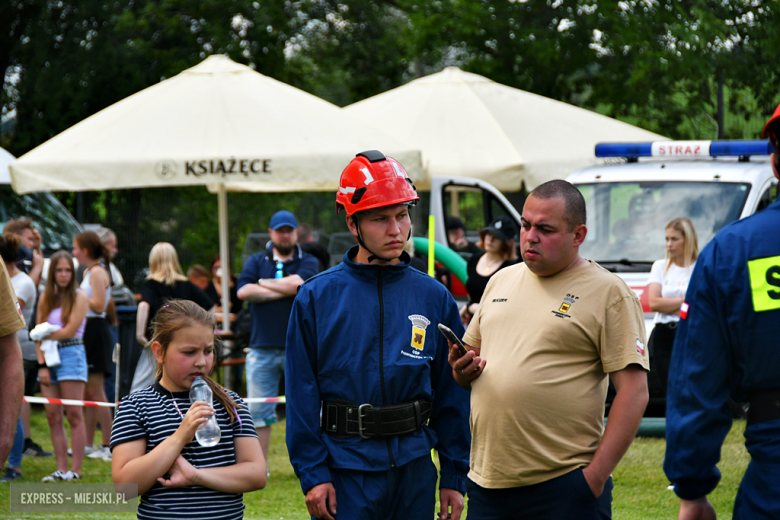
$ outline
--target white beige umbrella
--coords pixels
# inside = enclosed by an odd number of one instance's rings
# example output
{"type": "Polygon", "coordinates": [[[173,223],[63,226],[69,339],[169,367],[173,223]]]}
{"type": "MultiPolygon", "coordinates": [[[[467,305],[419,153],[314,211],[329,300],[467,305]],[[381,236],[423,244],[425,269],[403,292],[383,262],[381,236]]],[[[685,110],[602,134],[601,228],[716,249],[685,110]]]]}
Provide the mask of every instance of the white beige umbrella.
{"type": "Polygon", "coordinates": [[[15,157],[4,149],[0,147],[0,185],[6,184],[10,184],[11,182],[9,169],[9,165],[15,160],[15,157]]]}
{"type": "Polygon", "coordinates": [[[563,178],[577,169],[595,164],[594,147],[597,142],[611,141],[620,142],[666,140],[664,137],[590,111],[500,84],[481,76],[463,71],[456,67],[447,67],[443,71],[413,81],[405,85],[346,107],[344,111],[365,120],[367,124],[380,122],[383,129],[404,138],[420,148],[427,176],[463,176],[484,179],[503,191],[518,191],[523,181],[529,190],[550,179],[563,178]]]}
{"type": "MultiPolygon", "coordinates": [[[[211,184],[219,196],[220,252],[222,258],[228,258],[225,182],[234,181],[251,185],[255,191],[335,190],[340,173],[357,152],[381,147],[407,167],[411,177],[420,173],[420,153],[355,119],[324,100],[261,74],[224,56],[215,55],[173,77],[122,100],[68,129],[24,155],[10,166],[13,188],[20,194],[38,191],[74,191],[211,184]]],[[[228,313],[228,274],[223,279],[223,309],[228,313]]],[[[224,327],[229,331],[229,320],[224,319],[224,327]]]]}

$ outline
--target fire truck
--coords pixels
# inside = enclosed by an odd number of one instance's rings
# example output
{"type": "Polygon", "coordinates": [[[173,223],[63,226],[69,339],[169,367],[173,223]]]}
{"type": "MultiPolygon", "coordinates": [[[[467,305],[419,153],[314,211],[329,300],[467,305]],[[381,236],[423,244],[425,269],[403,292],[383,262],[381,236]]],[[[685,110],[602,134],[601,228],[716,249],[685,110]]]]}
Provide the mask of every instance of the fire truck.
{"type": "MultiPolygon", "coordinates": [[[[689,217],[693,222],[697,231],[700,250],[728,223],[761,211],[773,202],[777,195],[777,182],[768,159],[773,147],[767,141],[663,141],[644,143],[604,143],[596,146],[595,155],[602,164],[582,169],[569,175],[567,180],[578,187],[586,200],[588,235],[580,250],[582,256],[597,262],[623,279],[638,295],[643,306],[648,337],[653,327],[654,313],[650,311],[647,286],[652,263],[665,257],[665,227],[674,217],[689,217]]],[[[522,194],[502,194],[486,181],[460,177],[434,177],[432,181],[430,211],[435,217],[435,241],[447,244],[446,215],[458,215],[469,230],[467,238],[477,239],[479,228],[501,215],[508,215],[520,223],[520,213],[524,199],[522,194]]],[[[651,377],[651,398],[659,393],[652,388],[657,382],[651,377]]]]}

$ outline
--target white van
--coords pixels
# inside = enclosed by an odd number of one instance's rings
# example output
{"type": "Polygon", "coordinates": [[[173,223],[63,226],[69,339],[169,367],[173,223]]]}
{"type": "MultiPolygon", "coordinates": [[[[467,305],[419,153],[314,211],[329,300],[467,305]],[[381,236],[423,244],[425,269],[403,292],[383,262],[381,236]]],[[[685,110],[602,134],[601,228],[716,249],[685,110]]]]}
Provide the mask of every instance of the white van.
{"type": "MultiPolygon", "coordinates": [[[[777,182],[768,159],[772,149],[768,141],[665,141],[656,143],[602,144],[596,146],[596,156],[615,163],[585,168],[569,175],[567,179],[581,190],[587,203],[588,235],[580,250],[582,256],[596,261],[625,280],[641,298],[648,321],[648,336],[652,328],[652,317],[648,305],[646,286],[652,262],[665,256],[665,225],[675,217],[689,217],[695,224],[701,250],[725,224],[763,210],[776,199],[777,182]]],[[[471,228],[469,234],[476,238],[479,228],[501,215],[510,215],[520,225],[521,199],[516,207],[509,199],[486,181],[461,177],[432,177],[430,213],[436,216],[435,240],[446,244],[445,215],[459,215],[471,228]]]]}
{"type": "MultiPolygon", "coordinates": [[[[700,250],[728,223],[760,211],[776,200],[778,183],[768,159],[773,147],[766,141],[664,141],[652,143],[601,144],[596,146],[596,154],[605,164],[586,168],[570,174],[567,179],[581,190],[586,200],[588,235],[580,250],[582,256],[595,261],[624,279],[640,298],[643,307],[648,338],[653,326],[653,314],[649,308],[647,285],[652,262],[665,257],[665,225],[675,217],[689,217],[696,226],[700,250]]],[[[436,216],[435,239],[446,245],[445,215],[458,215],[466,224],[472,237],[476,237],[477,229],[499,216],[508,215],[516,220],[519,228],[523,200],[514,195],[516,204],[485,181],[459,177],[433,177],[430,212],[436,216]]]]}

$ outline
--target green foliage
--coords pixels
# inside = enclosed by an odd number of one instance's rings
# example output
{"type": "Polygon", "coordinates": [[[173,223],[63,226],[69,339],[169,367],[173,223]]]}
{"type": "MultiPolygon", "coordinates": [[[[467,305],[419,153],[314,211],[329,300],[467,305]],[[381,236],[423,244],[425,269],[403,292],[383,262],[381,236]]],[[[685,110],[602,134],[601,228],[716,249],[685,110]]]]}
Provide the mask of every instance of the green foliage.
{"type": "Polygon", "coordinates": [[[767,116],[778,100],[776,63],[780,62],[780,20],[776,3],[750,0],[628,0],[616,3],[587,0],[357,0],[337,2],[331,0],[265,1],[124,0],[111,3],[100,0],[51,2],[43,0],[9,0],[0,6],[0,66],[7,71],[2,99],[4,114],[17,110],[14,137],[4,136],[2,144],[17,156],[102,108],[199,62],[211,53],[224,53],[271,76],[345,106],[454,63],[505,84],[631,120],[644,127],[674,137],[698,137],[708,133],[715,111],[715,87],[720,78],[731,91],[750,91],[760,116],[767,116]]]}
{"type": "Polygon", "coordinates": [[[719,76],[734,90],[748,89],[755,93],[761,116],[769,115],[776,101],[777,63],[779,18],[776,6],[769,2],[688,0],[598,2],[591,0],[563,1],[466,0],[445,2],[434,0],[417,3],[409,13],[416,26],[426,29],[426,36],[417,37],[422,45],[447,45],[464,68],[505,84],[584,107],[596,108],[613,117],[630,118],[634,124],[676,138],[712,137],[696,123],[716,117],[715,82],[719,76]],[[760,66],[759,75],[750,72],[760,66]]]}
{"type": "MultiPolygon", "coordinates": [[[[755,138],[779,101],[777,65],[780,61],[780,11],[776,2],[748,0],[624,0],[616,3],[587,0],[251,0],[61,0],[6,0],[0,3],[0,68],[6,72],[0,98],[4,119],[15,115],[13,132],[0,135],[0,145],[18,156],[105,107],[192,66],[210,54],[222,53],[267,75],[344,106],[454,64],[518,88],[594,110],[673,138],[714,138],[717,134],[717,86],[724,84],[725,138],[755,138]]],[[[116,230],[125,249],[119,259],[131,281],[144,265],[151,245],[164,239],[178,246],[183,264],[208,262],[218,251],[216,197],[197,187],[172,190],[138,190],[85,194],[85,222],[101,222],[116,230]]],[[[325,232],[343,231],[343,220],[334,218],[331,194],[235,195],[230,196],[230,239],[234,270],[247,233],[265,231],[267,220],[276,209],[287,208],[325,232]]],[[[76,195],[60,194],[73,214],[76,210],[76,195]]]]}
{"type": "Polygon", "coordinates": [[[290,19],[283,4],[269,0],[262,2],[211,0],[195,2],[184,0],[151,1],[147,0],[131,0],[109,3],[99,0],[51,2],[43,0],[11,0],[2,4],[2,27],[12,29],[6,52],[0,53],[2,70],[7,71],[2,101],[5,113],[16,109],[16,127],[13,139],[5,139],[2,144],[13,153],[19,155],[103,108],[196,64],[211,53],[228,54],[233,60],[253,65],[256,69],[284,81],[284,48],[290,19]]]}

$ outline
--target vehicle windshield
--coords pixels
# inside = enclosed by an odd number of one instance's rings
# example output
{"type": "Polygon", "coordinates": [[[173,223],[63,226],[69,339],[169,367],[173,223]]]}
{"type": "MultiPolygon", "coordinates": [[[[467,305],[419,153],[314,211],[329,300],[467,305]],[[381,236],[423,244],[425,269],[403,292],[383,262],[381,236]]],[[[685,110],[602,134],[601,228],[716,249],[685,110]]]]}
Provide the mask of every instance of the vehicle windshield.
{"type": "Polygon", "coordinates": [[[622,182],[577,185],[586,200],[588,234],[579,252],[586,258],[603,262],[626,260],[630,262],[651,262],[665,257],[665,227],[673,218],[688,217],[693,222],[697,233],[700,250],[727,224],[740,217],[751,185],[744,183],[700,182],[643,182],[629,183],[622,182]]]}
{"type": "Polygon", "coordinates": [[[10,185],[0,185],[0,232],[8,220],[21,217],[30,217],[41,233],[43,248],[47,255],[59,249],[71,250],[73,237],[80,233],[79,227],[67,211],[53,195],[47,192],[24,195],[17,195],[12,189],[10,185]]]}

